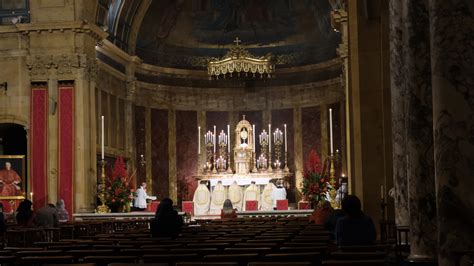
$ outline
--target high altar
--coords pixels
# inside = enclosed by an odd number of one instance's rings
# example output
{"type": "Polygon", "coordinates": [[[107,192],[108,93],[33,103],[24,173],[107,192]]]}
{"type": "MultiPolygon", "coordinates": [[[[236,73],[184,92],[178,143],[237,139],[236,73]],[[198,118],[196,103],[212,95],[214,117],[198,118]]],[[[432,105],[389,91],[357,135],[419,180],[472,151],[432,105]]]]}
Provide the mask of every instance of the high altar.
{"type": "Polygon", "coordinates": [[[209,131],[204,135],[207,158],[206,163],[202,168],[196,178],[198,182],[202,180],[208,181],[211,188],[221,181],[224,186],[229,186],[235,181],[241,186],[249,185],[253,181],[258,185],[264,185],[268,183],[272,180],[281,179],[285,180],[292,175],[287,166],[287,157],[286,144],[285,142],[284,163],[280,162],[280,158],[282,154],[282,146],[286,139],[286,131],[284,140],[283,134],[278,128],[273,134],[273,140],[271,132],[271,125],[269,125],[268,132],[264,130],[259,136],[259,143],[256,142],[255,131],[255,125],[251,125],[243,115],[243,119],[239,121],[234,130],[235,138],[234,144],[231,151],[230,134],[229,125],[227,135],[223,131],[217,136],[214,128],[214,132],[209,131]],[[257,160],[256,149],[257,144],[260,144],[261,150],[261,154],[257,160]],[[272,156],[272,143],[273,143],[275,156],[272,156]],[[272,158],[276,160],[272,163],[272,158]],[[217,150],[219,154],[217,158],[217,150]]]}

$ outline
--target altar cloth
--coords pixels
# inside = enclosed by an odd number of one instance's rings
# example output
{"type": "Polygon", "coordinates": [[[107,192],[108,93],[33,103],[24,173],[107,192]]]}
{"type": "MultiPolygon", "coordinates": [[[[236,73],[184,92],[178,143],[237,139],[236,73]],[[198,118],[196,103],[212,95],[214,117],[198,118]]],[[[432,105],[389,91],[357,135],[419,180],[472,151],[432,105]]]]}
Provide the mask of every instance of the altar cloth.
{"type": "Polygon", "coordinates": [[[269,183],[272,178],[273,177],[260,177],[256,178],[240,177],[231,177],[227,178],[223,177],[224,178],[214,179],[209,179],[210,184],[211,188],[215,186],[219,180],[223,182],[221,183],[225,186],[230,186],[235,180],[239,186],[246,186],[250,185],[252,181],[255,181],[256,185],[265,185],[269,183]]]}

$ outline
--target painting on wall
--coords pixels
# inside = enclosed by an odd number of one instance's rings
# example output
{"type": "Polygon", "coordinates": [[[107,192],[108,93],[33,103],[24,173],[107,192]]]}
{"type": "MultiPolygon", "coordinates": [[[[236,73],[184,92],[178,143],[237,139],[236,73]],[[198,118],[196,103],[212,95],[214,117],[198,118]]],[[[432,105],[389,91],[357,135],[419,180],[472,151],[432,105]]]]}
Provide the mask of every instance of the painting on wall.
{"type": "Polygon", "coordinates": [[[0,155],[0,199],[24,199],[25,195],[25,191],[27,182],[25,174],[26,173],[25,166],[25,155],[0,155]]]}

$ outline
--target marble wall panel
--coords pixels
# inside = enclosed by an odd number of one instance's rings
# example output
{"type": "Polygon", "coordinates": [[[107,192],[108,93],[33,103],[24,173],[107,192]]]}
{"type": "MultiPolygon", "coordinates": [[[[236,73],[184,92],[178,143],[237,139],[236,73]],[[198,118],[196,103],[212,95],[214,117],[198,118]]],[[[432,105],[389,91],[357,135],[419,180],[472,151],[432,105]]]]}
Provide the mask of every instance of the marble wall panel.
{"type": "Polygon", "coordinates": [[[168,110],[160,109],[151,109],[151,148],[152,170],[152,181],[153,193],[160,199],[167,197],[169,197],[169,168],[168,125],[168,110]]]}
{"type": "Polygon", "coordinates": [[[146,167],[141,165],[141,155],[146,155],[146,144],[145,127],[146,123],[145,115],[146,111],[145,107],[139,106],[134,106],[134,122],[135,138],[136,156],[137,167],[136,182],[137,186],[146,181],[146,167]]]}
{"type": "Polygon", "coordinates": [[[178,201],[192,200],[194,192],[197,186],[197,183],[194,177],[197,173],[198,151],[197,126],[197,111],[176,111],[176,147],[177,173],[178,201]]]}

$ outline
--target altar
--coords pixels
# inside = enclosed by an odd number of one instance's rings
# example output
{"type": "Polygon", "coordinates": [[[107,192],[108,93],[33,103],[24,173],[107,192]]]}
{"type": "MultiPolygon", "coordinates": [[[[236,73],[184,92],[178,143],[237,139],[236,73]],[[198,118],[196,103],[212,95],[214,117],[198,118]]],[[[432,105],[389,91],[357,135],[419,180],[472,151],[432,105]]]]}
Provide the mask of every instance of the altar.
{"type": "Polygon", "coordinates": [[[194,177],[198,180],[203,181],[208,181],[208,184],[211,188],[216,186],[216,185],[220,180],[224,186],[230,186],[234,181],[240,186],[244,187],[250,185],[252,181],[257,185],[264,186],[273,180],[274,181],[281,179],[285,179],[291,174],[285,174],[283,173],[279,174],[257,173],[253,173],[245,175],[233,174],[228,174],[218,175],[220,174],[212,175],[201,175],[194,177]]]}

